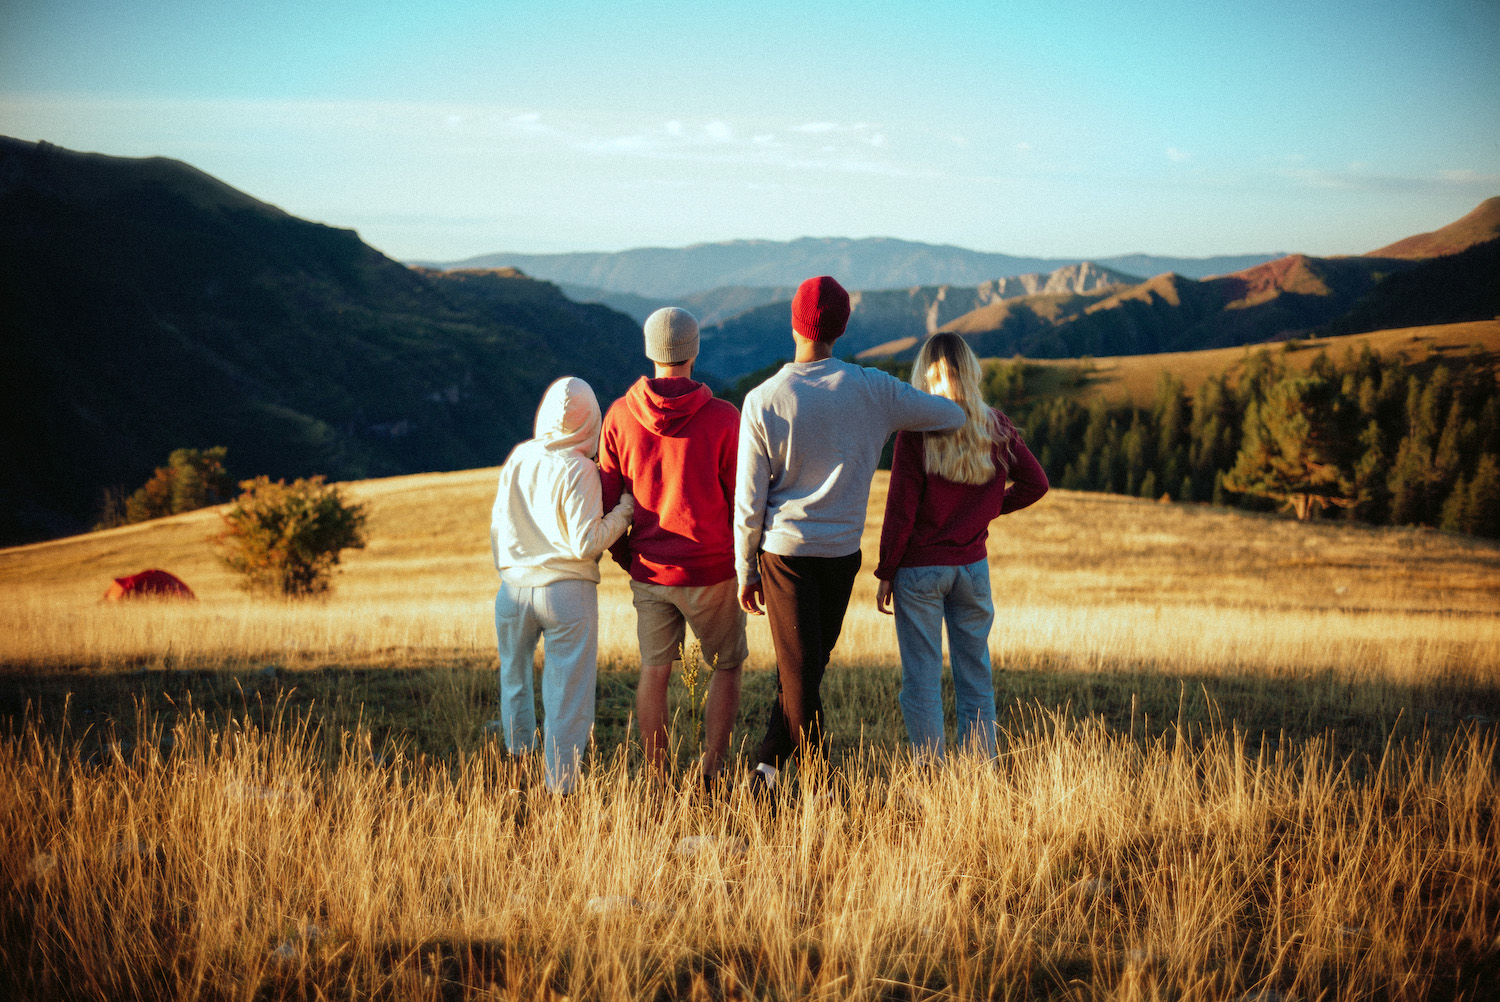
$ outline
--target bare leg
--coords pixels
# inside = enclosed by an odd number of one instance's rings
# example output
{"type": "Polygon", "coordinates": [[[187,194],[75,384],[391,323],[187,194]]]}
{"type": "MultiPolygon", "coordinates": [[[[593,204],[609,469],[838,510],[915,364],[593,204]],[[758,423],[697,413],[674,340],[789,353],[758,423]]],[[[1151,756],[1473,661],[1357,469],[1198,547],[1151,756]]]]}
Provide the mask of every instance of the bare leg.
{"type": "Polygon", "coordinates": [[[665,769],[668,744],[667,715],[667,696],[671,673],[671,664],[642,666],[637,691],[636,715],[641,734],[642,745],[647,763],[659,770],[665,769]]]}
{"type": "Polygon", "coordinates": [[[741,668],[737,666],[732,669],[717,669],[711,676],[705,701],[706,745],[703,760],[703,769],[705,777],[713,777],[722,768],[730,746],[731,733],[738,711],[741,692],[741,668]]]}

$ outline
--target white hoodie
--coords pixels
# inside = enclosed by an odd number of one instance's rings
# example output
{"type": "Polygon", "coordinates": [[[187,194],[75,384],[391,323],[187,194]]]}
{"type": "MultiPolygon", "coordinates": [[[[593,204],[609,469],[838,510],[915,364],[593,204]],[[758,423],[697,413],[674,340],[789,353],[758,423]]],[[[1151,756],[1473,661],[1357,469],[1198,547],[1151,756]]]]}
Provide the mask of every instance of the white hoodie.
{"type": "Polygon", "coordinates": [[[602,510],[600,476],[592,457],[597,451],[601,420],[597,399],[587,383],[575,377],[562,377],[548,388],[537,411],[534,438],[516,446],[502,467],[492,513],[491,540],[495,567],[505,582],[516,587],[534,587],[572,578],[599,582],[598,558],[630,526],[634,502],[627,493],[607,516],[602,510]]]}

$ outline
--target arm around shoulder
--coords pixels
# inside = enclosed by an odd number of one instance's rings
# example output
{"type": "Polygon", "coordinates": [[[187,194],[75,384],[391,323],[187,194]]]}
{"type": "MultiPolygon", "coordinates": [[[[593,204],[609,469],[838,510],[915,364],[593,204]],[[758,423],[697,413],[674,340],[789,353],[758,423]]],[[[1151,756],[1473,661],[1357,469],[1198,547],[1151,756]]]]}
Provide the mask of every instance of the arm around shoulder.
{"type": "Polygon", "coordinates": [[[923,431],[952,431],[962,426],[966,419],[963,409],[955,402],[946,398],[924,392],[888,374],[880,373],[889,381],[888,388],[891,393],[889,410],[892,430],[923,431]]]}

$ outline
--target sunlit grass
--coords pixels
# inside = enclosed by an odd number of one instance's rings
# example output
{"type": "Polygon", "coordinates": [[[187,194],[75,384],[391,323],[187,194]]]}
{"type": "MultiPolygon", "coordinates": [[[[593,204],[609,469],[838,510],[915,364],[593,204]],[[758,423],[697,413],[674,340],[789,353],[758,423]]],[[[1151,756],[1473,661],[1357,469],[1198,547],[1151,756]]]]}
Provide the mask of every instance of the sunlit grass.
{"type": "Polygon", "coordinates": [[[1317,739],[1289,749],[1248,748],[1233,729],[1140,742],[1097,723],[1038,713],[1011,716],[997,767],[960,759],[933,777],[876,751],[833,777],[810,768],[773,815],[737,790],[722,802],[629,775],[620,756],[597,763],[570,800],[541,793],[534,763],[512,766],[489,749],[455,763],[416,765],[347,734],[331,769],[307,724],[273,713],[269,727],[208,728],[201,718],[183,718],[162,757],[154,743],[91,767],[31,730],[0,744],[0,800],[12,822],[0,829],[4,871],[2,973],[35,995],[86,998],[390,997],[395,998],[1195,998],[1427,998],[1455,990],[1472,999],[1496,968],[1500,881],[1494,734],[1470,733],[1439,758],[1402,747],[1358,779],[1317,739]]]}
{"type": "MultiPolygon", "coordinates": [[[[637,657],[627,580],[606,560],[601,596],[600,711],[592,762],[577,796],[560,802],[536,791],[535,765],[505,762],[482,731],[494,708],[493,589],[486,533],[494,470],[353,484],[371,508],[369,549],[351,553],[329,599],[295,604],[246,596],[212,558],[213,511],[0,554],[0,938],[0,982],[31,998],[819,998],[1328,999],[1480,998],[1500,977],[1500,856],[1494,722],[1500,712],[1500,547],[1442,534],[1288,520],[1056,490],[1033,509],[994,524],[990,553],[998,619],[991,640],[1002,719],[1002,758],[920,775],[904,755],[893,624],[874,610],[873,564],[885,478],[873,493],[863,573],[824,689],[836,769],[793,772],[774,816],[738,788],[717,802],[697,792],[681,716],[674,778],[650,780],[628,735],[637,657]],[[201,597],[197,603],[99,604],[110,578],[152,566],[179,573],[201,597]]],[[[774,683],[765,621],[751,621],[751,663],[736,744],[757,739],[774,683]]]]}
{"type": "MultiPolygon", "coordinates": [[[[995,523],[989,548],[998,616],[991,647],[1001,668],[1042,663],[1085,670],[1144,665],[1185,673],[1345,671],[1421,680],[1463,666],[1500,666],[1500,550],[1493,545],[1427,531],[1381,530],[1336,522],[1308,525],[1196,506],[1159,505],[1120,497],[1054,491],[1035,508],[995,523]]],[[[217,523],[212,511],[0,554],[0,666],[100,670],[157,665],[348,664],[415,663],[493,657],[492,604],[496,578],[487,553],[487,522],[493,470],[358,483],[349,492],[372,506],[368,550],[350,552],[330,599],[280,603],[246,595],[215,561],[206,539],[217,523]],[[160,566],[187,579],[202,601],[104,605],[97,602],[112,576],[160,566]]],[[[882,473],[873,492],[864,563],[835,664],[896,665],[892,622],[874,611],[873,569],[885,486],[882,473]]],[[[606,558],[600,592],[602,662],[607,666],[635,666],[634,616],[625,575],[606,558]]],[[[764,620],[751,620],[751,668],[768,668],[774,661],[764,620]]]]}

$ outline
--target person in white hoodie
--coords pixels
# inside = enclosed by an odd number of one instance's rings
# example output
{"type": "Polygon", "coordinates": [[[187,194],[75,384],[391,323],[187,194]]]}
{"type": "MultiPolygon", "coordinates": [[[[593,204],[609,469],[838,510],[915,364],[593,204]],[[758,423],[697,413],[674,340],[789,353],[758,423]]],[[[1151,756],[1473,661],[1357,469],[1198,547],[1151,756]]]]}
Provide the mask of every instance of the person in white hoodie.
{"type": "Polygon", "coordinates": [[[625,493],[609,513],[603,512],[600,475],[595,462],[601,424],[600,408],[592,389],[581,379],[565,376],[548,387],[537,411],[534,438],[516,446],[502,467],[492,514],[491,539],[494,562],[502,582],[495,601],[501,715],[507,749],[521,755],[536,748],[533,660],[538,639],[545,638],[542,689],[545,730],[543,744],[547,788],[554,792],[571,793],[594,722],[597,666],[599,556],[632,524],[633,498],[625,493]]]}

